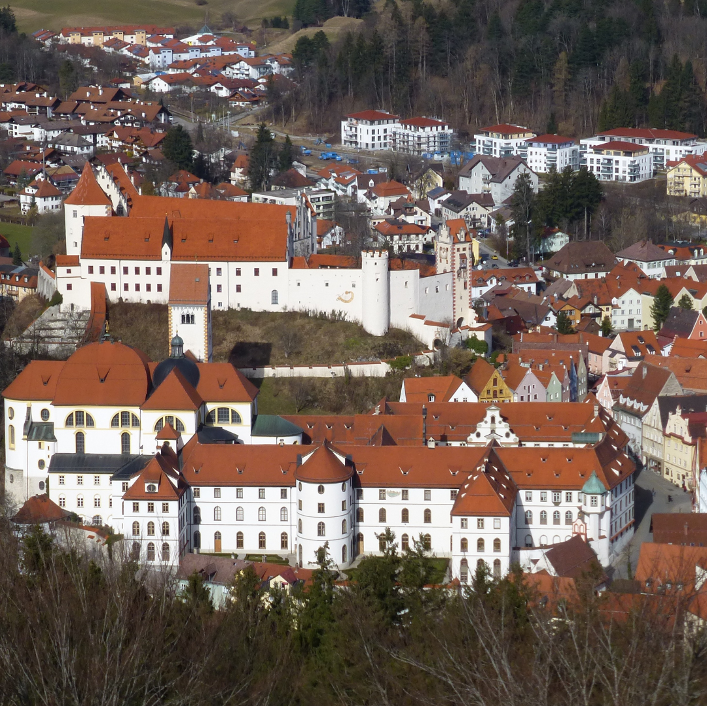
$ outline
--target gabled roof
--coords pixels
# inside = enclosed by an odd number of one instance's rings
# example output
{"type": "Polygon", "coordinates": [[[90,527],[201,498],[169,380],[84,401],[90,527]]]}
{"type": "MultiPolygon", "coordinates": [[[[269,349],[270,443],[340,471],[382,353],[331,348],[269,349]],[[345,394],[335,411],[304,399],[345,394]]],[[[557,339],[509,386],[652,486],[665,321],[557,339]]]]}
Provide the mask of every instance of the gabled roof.
{"type": "Polygon", "coordinates": [[[651,519],[651,528],[654,543],[663,544],[686,545],[706,546],[707,540],[707,513],[692,513],[653,513],[651,519]]]}
{"type": "Polygon", "coordinates": [[[498,516],[509,517],[513,509],[517,492],[516,485],[496,454],[490,449],[475,470],[470,473],[467,479],[460,488],[451,511],[452,516],[498,516]]]}
{"type": "Polygon", "coordinates": [[[668,375],[673,373],[685,392],[693,391],[697,392],[702,391],[706,391],[706,384],[707,362],[705,358],[688,358],[672,357],[653,356],[646,358],[644,362],[648,364],[650,368],[660,369],[668,375]]]}
{"type": "Polygon", "coordinates": [[[99,185],[88,161],[84,166],[81,176],[74,189],[64,202],[67,205],[102,205],[110,207],[112,205],[110,200],[103,191],[99,185]]]}
{"type": "Polygon", "coordinates": [[[199,409],[204,402],[200,395],[187,380],[179,369],[174,368],[140,408],[144,410],[186,410],[195,411],[199,409]]]}
{"type": "Polygon", "coordinates": [[[12,517],[12,521],[17,524],[42,524],[54,522],[67,518],[70,513],[64,510],[51,500],[47,494],[31,496],[23,505],[17,513],[12,517]]]}
{"type": "Polygon", "coordinates": [[[571,241],[565,245],[545,263],[546,269],[558,271],[566,275],[600,271],[609,272],[614,267],[616,260],[614,255],[603,241],[571,241]]]}
{"type": "Polygon", "coordinates": [[[519,157],[498,158],[479,155],[475,155],[472,160],[463,166],[459,173],[460,178],[468,176],[475,167],[480,164],[490,173],[492,182],[501,183],[518,168],[526,163],[519,157]]]}
{"type": "Polygon", "coordinates": [[[162,450],[139,472],[136,479],[123,496],[124,500],[177,500],[185,491],[185,487],[175,466],[176,455],[173,459],[168,451],[162,450]],[[147,492],[145,487],[149,484],[156,485],[156,492],[147,492]]]}
{"type": "Polygon", "coordinates": [[[618,252],[616,257],[645,262],[660,261],[672,259],[672,256],[667,253],[649,240],[641,240],[618,252]]]}
{"type": "Polygon", "coordinates": [[[595,566],[600,567],[594,550],[579,535],[575,535],[570,539],[555,545],[547,551],[545,555],[547,560],[551,565],[558,576],[569,578],[578,578],[584,573],[588,573],[595,566]]]}
{"type": "MultiPolygon", "coordinates": [[[[701,313],[694,310],[687,310],[680,307],[671,307],[669,314],[658,334],[660,336],[672,338],[676,336],[683,338],[688,338],[692,332],[701,313]]],[[[703,341],[704,346],[706,341],[703,341]]]]}
{"type": "Polygon", "coordinates": [[[209,299],[209,268],[207,264],[187,263],[176,263],[171,267],[170,279],[169,304],[189,304],[205,306],[209,299]]]}
{"type": "Polygon", "coordinates": [[[454,375],[448,376],[437,376],[413,378],[405,378],[403,382],[407,402],[428,402],[430,394],[434,396],[434,401],[443,402],[447,402],[458,390],[463,381],[458,377],[454,375]]]}
{"type": "Polygon", "coordinates": [[[467,384],[475,393],[479,395],[487,384],[495,372],[495,368],[483,358],[479,357],[474,363],[464,379],[467,384]]]}

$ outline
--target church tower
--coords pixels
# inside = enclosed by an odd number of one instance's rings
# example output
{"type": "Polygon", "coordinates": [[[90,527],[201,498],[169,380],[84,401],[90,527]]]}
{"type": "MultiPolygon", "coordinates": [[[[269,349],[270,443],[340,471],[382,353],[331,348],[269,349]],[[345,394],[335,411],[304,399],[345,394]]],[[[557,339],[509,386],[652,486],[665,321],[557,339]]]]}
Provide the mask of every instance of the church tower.
{"type": "Polygon", "coordinates": [[[80,255],[82,242],[84,220],[85,216],[112,216],[112,206],[111,202],[99,185],[89,163],[86,162],[77,185],[64,202],[66,242],[66,255],[80,255]]]}
{"type": "MultiPolygon", "coordinates": [[[[210,286],[208,265],[195,263],[185,264],[173,264],[170,271],[170,283],[168,307],[170,341],[180,340],[185,354],[188,350],[201,362],[212,362],[212,338],[210,286]]],[[[174,351],[170,350],[170,356],[174,351]]]]}

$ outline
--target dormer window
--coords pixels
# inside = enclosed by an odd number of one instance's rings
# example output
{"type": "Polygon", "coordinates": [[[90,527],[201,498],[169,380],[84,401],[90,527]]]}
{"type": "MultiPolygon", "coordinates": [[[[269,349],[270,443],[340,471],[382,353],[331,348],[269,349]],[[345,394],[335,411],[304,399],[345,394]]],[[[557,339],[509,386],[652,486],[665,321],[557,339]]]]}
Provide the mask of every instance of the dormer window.
{"type": "Polygon", "coordinates": [[[149,493],[156,493],[157,491],[157,485],[153,483],[151,483],[146,485],[146,492],[149,493]]]}

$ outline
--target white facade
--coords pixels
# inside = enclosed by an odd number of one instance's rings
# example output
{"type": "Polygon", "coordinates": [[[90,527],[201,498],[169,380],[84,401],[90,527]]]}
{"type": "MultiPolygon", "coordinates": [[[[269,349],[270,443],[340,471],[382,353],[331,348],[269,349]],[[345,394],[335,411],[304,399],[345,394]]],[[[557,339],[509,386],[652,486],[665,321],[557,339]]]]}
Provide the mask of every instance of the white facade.
{"type": "Polygon", "coordinates": [[[424,153],[433,153],[437,152],[444,153],[449,152],[454,132],[448,123],[438,120],[427,118],[412,118],[393,125],[392,150],[420,156],[424,153]]]}
{"type": "Polygon", "coordinates": [[[549,173],[553,167],[559,172],[568,167],[575,171],[579,170],[579,147],[572,138],[566,138],[556,135],[543,135],[527,140],[527,153],[526,160],[529,167],[536,173],[549,173]]]}
{"type": "Polygon", "coordinates": [[[341,144],[347,147],[369,150],[387,150],[392,148],[394,130],[399,126],[399,117],[382,111],[368,110],[346,116],[345,120],[341,121],[341,144]]]}
{"type": "Polygon", "coordinates": [[[599,181],[615,181],[635,183],[653,178],[653,159],[648,147],[638,145],[626,142],[610,141],[587,145],[585,153],[581,152],[581,165],[587,166],[588,171],[594,174],[599,181]]]}
{"type": "Polygon", "coordinates": [[[514,156],[526,157],[527,149],[527,141],[535,136],[534,132],[525,127],[515,125],[503,124],[483,128],[480,133],[474,135],[475,149],[475,154],[502,158],[514,156]]]}

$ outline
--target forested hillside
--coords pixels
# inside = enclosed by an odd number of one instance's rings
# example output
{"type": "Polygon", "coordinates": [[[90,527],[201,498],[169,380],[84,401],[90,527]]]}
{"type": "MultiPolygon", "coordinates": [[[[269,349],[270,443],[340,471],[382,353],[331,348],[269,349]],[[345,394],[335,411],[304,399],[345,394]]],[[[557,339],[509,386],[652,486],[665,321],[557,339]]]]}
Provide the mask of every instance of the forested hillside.
{"type": "MultiPolygon", "coordinates": [[[[577,136],[616,126],[647,126],[685,130],[705,135],[706,37],[706,4],[704,0],[495,0],[451,0],[445,3],[422,0],[387,0],[380,12],[368,12],[361,33],[348,34],[332,46],[324,38],[300,38],[294,52],[302,89],[294,98],[294,110],[280,110],[281,115],[304,113],[313,130],[335,130],[342,113],[366,107],[387,109],[402,115],[424,114],[442,116],[464,133],[485,124],[509,121],[527,125],[538,131],[550,130],[577,136]]],[[[310,0],[298,0],[295,14],[307,22],[318,19],[317,11],[303,12],[310,0]]]]}

